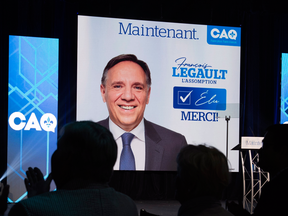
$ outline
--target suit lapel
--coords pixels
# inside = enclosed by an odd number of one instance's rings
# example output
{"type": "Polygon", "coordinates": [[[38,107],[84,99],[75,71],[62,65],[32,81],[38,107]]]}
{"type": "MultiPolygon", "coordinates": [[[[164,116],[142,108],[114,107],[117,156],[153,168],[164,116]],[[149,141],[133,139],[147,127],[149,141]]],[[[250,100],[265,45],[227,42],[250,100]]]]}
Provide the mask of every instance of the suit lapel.
{"type": "Polygon", "coordinates": [[[97,122],[98,124],[108,129],[109,129],[109,117],[101,121],[97,122]]]}
{"type": "Polygon", "coordinates": [[[144,119],[145,133],[146,156],[145,161],[145,170],[160,170],[161,166],[162,159],[164,151],[164,150],[163,146],[159,145],[159,144],[161,141],[162,140],[158,133],[155,129],[152,123],[144,119]]]}

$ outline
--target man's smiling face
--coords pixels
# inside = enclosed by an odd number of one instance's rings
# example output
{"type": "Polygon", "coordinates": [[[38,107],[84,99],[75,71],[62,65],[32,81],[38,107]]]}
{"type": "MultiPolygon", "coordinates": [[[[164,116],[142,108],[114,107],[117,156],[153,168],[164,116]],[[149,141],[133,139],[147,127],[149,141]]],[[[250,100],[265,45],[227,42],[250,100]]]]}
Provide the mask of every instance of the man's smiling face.
{"type": "Polygon", "coordinates": [[[124,61],[117,64],[111,68],[108,72],[105,84],[100,86],[103,101],[107,103],[109,114],[110,119],[117,125],[126,131],[130,131],[136,127],[141,121],[144,115],[145,107],[149,103],[150,93],[151,88],[147,85],[145,72],[139,65],[131,61],[124,61]]]}

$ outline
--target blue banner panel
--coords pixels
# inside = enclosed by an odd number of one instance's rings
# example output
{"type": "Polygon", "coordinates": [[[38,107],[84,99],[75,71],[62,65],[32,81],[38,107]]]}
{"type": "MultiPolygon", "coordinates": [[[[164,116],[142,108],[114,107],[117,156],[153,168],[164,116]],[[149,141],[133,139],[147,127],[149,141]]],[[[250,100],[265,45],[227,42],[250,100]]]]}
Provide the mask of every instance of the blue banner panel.
{"type": "MultiPolygon", "coordinates": [[[[51,171],[50,162],[51,157],[57,146],[57,123],[58,101],[58,65],[59,39],[33,37],[13,36],[9,36],[9,67],[8,100],[8,123],[7,182],[10,186],[9,202],[18,202],[27,196],[26,189],[23,181],[26,177],[26,170],[30,167],[39,167],[46,179],[51,171]]],[[[55,186],[50,189],[54,190],[55,186]]]]}
{"type": "Polygon", "coordinates": [[[280,123],[288,123],[288,54],[286,53],[282,53],[282,62],[281,81],[281,110],[280,119],[280,123]]]}
{"type": "Polygon", "coordinates": [[[226,89],[206,88],[184,87],[174,87],[173,94],[173,107],[177,109],[187,109],[208,110],[226,110],[226,89]]]}

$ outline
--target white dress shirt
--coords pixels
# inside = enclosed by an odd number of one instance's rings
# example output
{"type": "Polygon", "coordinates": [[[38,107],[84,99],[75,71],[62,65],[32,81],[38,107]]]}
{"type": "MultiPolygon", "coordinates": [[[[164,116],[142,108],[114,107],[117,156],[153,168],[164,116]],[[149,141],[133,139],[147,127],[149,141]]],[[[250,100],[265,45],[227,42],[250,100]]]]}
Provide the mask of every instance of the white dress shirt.
{"type": "MultiPolygon", "coordinates": [[[[135,135],[132,141],[131,142],[131,148],[134,155],[135,160],[135,164],[136,170],[145,170],[145,157],[146,153],[145,148],[145,136],[144,119],[142,119],[138,126],[131,131],[129,132],[135,135]]],[[[109,118],[109,129],[113,135],[115,140],[117,144],[118,149],[117,158],[116,162],[114,166],[114,170],[119,170],[120,162],[120,158],[123,146],[122,141],[121,135],[126,132],[121,128],[118,126],[109,118]]]]}

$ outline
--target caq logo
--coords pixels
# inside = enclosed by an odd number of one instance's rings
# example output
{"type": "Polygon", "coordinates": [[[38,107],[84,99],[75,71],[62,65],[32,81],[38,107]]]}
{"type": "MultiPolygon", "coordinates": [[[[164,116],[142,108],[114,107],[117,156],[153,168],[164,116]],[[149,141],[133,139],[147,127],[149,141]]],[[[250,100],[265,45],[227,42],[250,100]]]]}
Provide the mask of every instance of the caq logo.
{"type": "Polygon", "coordinates": [[[213,45],[217,45],[236,46],[240,46],[241,38],[241,28],[237,27],[233,27],[215,26],[209,26],[208,24],[207,29],[207,43],[213,45]]]}
{"type": "Polygon", "coordinates": [[[37,131],[42,131],[42,129],[45,131],[50,131],[55,133],[55,129],[57,125],[57,121],[56,117],[52,114],[51,113],[47,113],[42,116],[40,120],[40,125],[35,113],[32,112],[27,122],[26,121],[26,117],[20,112],[15,112],[10,115],[8,122],[11,128],[17,131],[24,129],[25,130],[35,129],[37,131]]]}

